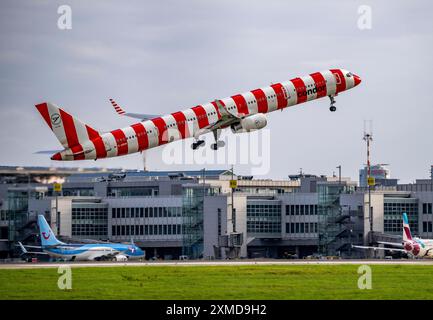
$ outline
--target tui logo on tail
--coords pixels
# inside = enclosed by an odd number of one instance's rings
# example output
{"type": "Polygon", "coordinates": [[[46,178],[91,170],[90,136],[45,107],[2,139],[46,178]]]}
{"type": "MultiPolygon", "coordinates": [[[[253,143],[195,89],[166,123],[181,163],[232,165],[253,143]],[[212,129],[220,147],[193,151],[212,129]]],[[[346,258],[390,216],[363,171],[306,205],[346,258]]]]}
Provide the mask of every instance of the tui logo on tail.
{"type": "Polygon", "coordinates": [[[51,234],[51,229],[48,233],[48,235],[46,232],[42,232],[42,235],[45,240],[48,240],[50,238],[51,234]]]}

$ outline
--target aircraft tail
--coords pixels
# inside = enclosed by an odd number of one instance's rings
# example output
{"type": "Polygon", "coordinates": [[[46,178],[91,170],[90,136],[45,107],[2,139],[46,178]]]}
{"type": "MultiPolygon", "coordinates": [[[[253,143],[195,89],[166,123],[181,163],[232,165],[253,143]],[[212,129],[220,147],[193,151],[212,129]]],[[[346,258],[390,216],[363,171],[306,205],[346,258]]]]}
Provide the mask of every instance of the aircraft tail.
{"type": "Polygon", "coordinates": [[[63,110],[57,106],[48,102],[35,105],[36,107],[47,124],[56,136],[59,141],[65,149],[71,148],[86,141],[99,137],[99,132],[63,110]]]}
{"type": "Polygon", "coordinates": [[[412,237],[409,224],[408,218],[406,213],[403,213],[403,241],[407,241],[412,240],[412,237]]]}
{"type": "Polygon", "coordinates": [[[60,245],[65,243],[60,242],[55,236],[52,230],[43,215],[38,215],[38,225],[40,230],[40,234],[41,242],[42,247],[60,245]]]}

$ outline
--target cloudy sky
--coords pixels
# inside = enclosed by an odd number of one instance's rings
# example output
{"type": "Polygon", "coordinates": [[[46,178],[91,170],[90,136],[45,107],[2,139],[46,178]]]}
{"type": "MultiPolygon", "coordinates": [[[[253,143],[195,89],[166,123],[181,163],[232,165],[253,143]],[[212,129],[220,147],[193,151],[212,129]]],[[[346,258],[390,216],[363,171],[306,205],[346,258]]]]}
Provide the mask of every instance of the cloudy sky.
{"type": "MultiPolygon", "coordinates": [[[[14,1],[0,2],[0,165],[33,165],[54,166],[48,155],[34,155],[34,151],[59,149],[59,144],[33,107],[36,102],[49,101],[59,105],[85,122],[101,130],[108,130],[132,124],[133,120],[117,117],[108,102],[108,98],[115,98],[125,108],[132,112],[163,114],[320,70],[332,68],[346,68],[361,76],[363,81],[360,86],[337,97],[337,113],[329,112],[326,98],[272,114],[268,116],[270,170],[262,177],[283,178],[302,169],[306,172],[317,174],[332,174],[338,164],[342,165],[344,175],[357,179],[359,169],[365,161],[365,146],[362,140],[365,119],[372,119],[374,139],[372,151],[372,163],[391,163],[392,176],[407,182],[428,177],[433,158],[433,98],[431,80],[433,48],[433,21],[431,17],[432,1],[426,1],[290,1],[91,1],[14,1]],[[72,10],[72,30],[60,30],[57,26],[58,6],[68,4],[72,10]],[[358,29],[359,10],[360,5],[369,5],[372,13],[372,29],[358,29]]],[[[59,165],[117,167],[137,169],[142,167],[142,156],[138,154],[119,158],[59,165]]],[[[204,165],[194,164],[170,166],[161,161],[162,147],[146,153],[147,169],[200,169],[204,165]]],[[[234,168],[247,175],[250,169],[245,164],[234,168]]],[[[208,168],[229,166],[214,165],[208,168]]]]}

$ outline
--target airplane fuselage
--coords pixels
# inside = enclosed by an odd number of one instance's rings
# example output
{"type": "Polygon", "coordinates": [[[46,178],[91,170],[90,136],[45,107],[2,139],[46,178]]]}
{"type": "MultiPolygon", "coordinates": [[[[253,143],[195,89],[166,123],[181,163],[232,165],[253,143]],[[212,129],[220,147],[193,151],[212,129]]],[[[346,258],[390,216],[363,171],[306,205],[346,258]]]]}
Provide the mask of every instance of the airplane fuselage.
{"type": "Polygon", "coordinates": [[[43,247],[43,251],[52,257],[67,260],[81,261],[88,260],[94,260],[103,257],[110,257],[114,258],[118,255],[123,255],[129,259],[140,258],[144,258],[144,252],[134,245],[118,244],[66,244],[53,247],[43,247]]]}
{"type": "Polygon", "coordinates": [[[220,121],[223,115],[221,111],[235,118],[246,118],[255,115],[254,121],[261,121],[266,123],[265,114],[313,100],[325,97],[333,97],[358,85],[362,81],[359,77],[344,69],[332,69],[292,79],[285,82],[272,84],[272,85],[200,105],[160,117],[136,123],[130,126],[104,133],[100,133],[88,127],[78,130],[70,116],[61,113],[53,117],[53,112],[42,105],[37,106],[50,126],[55,132],[55,122],[63,121],[64,131],[64,140],[68,142],[70,147],[52,156],[51,160],[85,160],[115,157],[142,151],[186,138],[195,137],[202,131],[220,121]]]}

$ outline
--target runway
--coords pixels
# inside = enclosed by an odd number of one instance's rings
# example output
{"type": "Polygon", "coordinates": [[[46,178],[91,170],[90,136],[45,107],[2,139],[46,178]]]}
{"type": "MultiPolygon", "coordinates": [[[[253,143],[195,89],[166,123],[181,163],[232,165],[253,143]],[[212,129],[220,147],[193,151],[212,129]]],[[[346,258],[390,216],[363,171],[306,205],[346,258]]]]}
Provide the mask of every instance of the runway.
{"type": "Polygon", "coordinates": [[[89,267],[158,267],[165,266],[172,267],[195,266],[227,266],[282,265],[433,265],[433,260],[252,260],[220,261],[200,261],[159,261],[151,262],[147,261],[139,262],[97,262],[93,261],[85,262],[70,262],[36,263],[20,263],[0,264],[0,269],[27,269],[50,268],[56,268],[67,265],[74,268],[89,267]]]}

